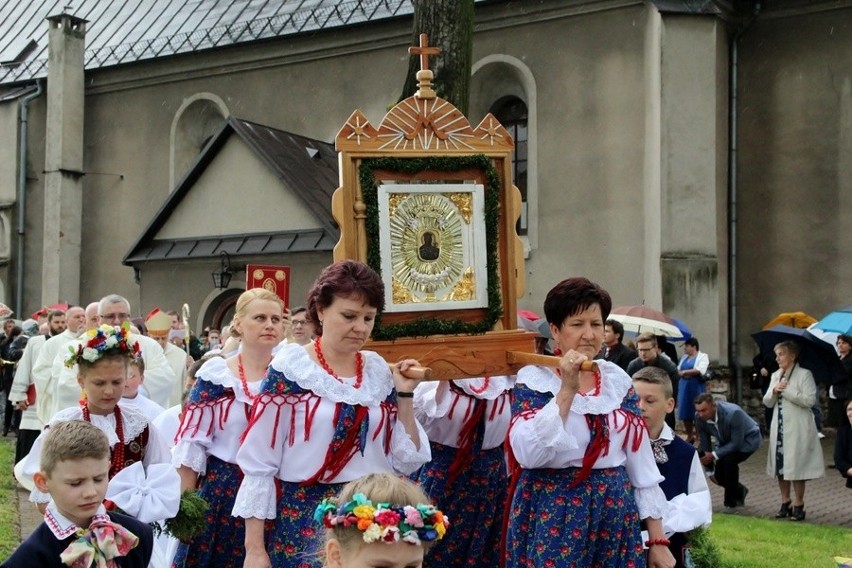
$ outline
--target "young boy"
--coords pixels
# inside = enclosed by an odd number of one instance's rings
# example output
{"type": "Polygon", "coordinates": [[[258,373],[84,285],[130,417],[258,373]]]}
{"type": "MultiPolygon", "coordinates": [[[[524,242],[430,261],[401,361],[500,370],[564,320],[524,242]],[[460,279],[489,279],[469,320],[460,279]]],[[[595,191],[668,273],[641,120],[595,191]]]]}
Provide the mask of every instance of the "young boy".
{"type": "Polygon", "coordinates": [[[34,482],[40,491],[50,494],[52,500],[45,511],[44,520],[35,530],[1,566],[5,568],[28,568],[35,566],[47,568],[73,566],[75,560],[86,566],[93,562],[83,560],[87,554],[93,560],[102,559],[118,567],[146,568],[150,560],[153,544],[152,528],[131,517],[104,510],[103,501],[106,492],[110,465],[110,448],[106,435],[90,423],[78,419],[52,425],[48,431],[41,448],[40,469],[34,476],[34,482]]]}
{"type": "Polygon", "coordinates": [[[712,516],[712,504],[708,486],[695,448],[676,435],[665,421],[666,415],[674,410],[675,403],[671,380],[665,371],[657,367],[647,366],[633,374],[633,387],[639,397],[639,404],[648,426],[650,439],[659,471],[665,478],[660,486],[669,502],[669,509],[663,517],[664,529],[671,542],[669,547],[676,561],[676,568],[684,568],[685,532],[710,523],[712,516]]]}
{"type": "Polygon", "coordinates": [[[141,392],[140,388],[144,381],[144,372],[145,366],[144,361],[140,358],[134,358],[128,365],[127,379],[125,384],[123,396],[120,402],[123,407],[132,406],[138,410],[151,422],[165,410],[162,406],[151,400],[141,392]]]}

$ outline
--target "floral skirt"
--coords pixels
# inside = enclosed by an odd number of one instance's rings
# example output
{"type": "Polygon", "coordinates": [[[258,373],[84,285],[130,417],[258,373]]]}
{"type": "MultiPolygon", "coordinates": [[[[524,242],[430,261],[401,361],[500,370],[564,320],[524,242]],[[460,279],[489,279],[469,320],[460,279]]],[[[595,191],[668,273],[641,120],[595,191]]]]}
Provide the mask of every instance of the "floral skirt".
{"type": "Polygon", "coordinates": [[[633,490],[624,467],[592,470],[589,478],[573,489],[567,488],[579,472],[579,468],[522,470],[511,505],[506,550],[507,568],[628,568],[645,566],[639,516],[633,494],[633,490]]]}
{"type": "Polygon", "coordinates": [[[180,544],[173,563],[175,568],[204,567],[242,568],[245,556],[244,538],[245,534],[244,519],[230,515],[242,477],[241,471],[238,466],[210,456],[207,462],[207,470],[200,482],[199,495],[207,501],[209,507],[206,513],[206,529],[189,544],[180,544]]]}
{"type": "Polygon", "coordinates": [[[500,562],[502,522],[507,494],[507,483],[506,464],[502,446],[488,450],[481,450],[474,461],[448,486],[448,471],[459,449],[431,442],[432,461],[425,465],[413,478],[448,518],[451,528],[427,553],[424,562],[426,566],[458,567],[475,566],[498,566],[500,562]]]}
{"type": "Polygon", "coordinates": [[[320,568],[324,565],[321,553],[324,545],[325,529],[314,521],[313,516],[317,505],[326,497],[334,497],[341,489],[344,484],[317,484],[303,487],[299,484],[279,481],[280,493],[277,506],[277,518],[267,524],[267,550],[273,568],[320,568]]]}

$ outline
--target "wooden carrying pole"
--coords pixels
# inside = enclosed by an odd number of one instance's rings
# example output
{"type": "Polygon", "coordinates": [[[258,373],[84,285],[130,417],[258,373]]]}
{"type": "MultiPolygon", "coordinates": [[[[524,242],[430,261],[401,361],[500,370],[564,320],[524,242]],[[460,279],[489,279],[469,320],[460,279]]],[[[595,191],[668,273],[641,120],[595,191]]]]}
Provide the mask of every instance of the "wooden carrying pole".
{"type": "MultiPolygon", "coordinates": [[[[506,374],[515,374],[517,370],[526,365],[537,365],[558,368],[561,357],[518,351],[506,351],[506,362],[509,370],[514,372],[506,374]]],[[[406,378],[421,380],[451,380],[463,377],[457,377],[444,375],[438,376],[430,367],[416,366],[407,369],[403,374],[406,378]]],[[[596,370],[598,366],[596,362],[592,360],[588,360],[581,362],[580,371],[592,371],[596,370]]]]}

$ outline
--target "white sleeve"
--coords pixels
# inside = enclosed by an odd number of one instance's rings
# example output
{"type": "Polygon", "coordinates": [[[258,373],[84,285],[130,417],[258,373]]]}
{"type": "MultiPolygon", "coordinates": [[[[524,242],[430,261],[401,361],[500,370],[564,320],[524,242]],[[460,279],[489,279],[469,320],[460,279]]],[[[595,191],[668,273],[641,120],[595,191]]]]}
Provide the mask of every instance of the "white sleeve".
{"type": "Polygon", "coordinates": [[[154,425],[148,422],[148,439],[143,460],[143,465],[147,466],[153,464],[158,464],[162,463],[171,464],[171,452],[169,446],[164,438],[154,425]]]}
{"type": "Polygon", "coordinates": [[[41,349],[32,370],[33,381],[36,386],[37,400],[37,414],[39,419],[44,424],[49,423],[53,413],[53,394],[51,386],[51,376],[53,359],[50,355],[52,352],[47,342],[41,349]]]}
{"type": "Polygon", "coordinates": [[[449,411],[452,399],[452,395],[449,381],[423,381],[415,387],[414,396],[414,407],[417,420],[427,426],[431,420],[445,417],[449,411]]]}
{"type": "Polygon", "coordinates": [[[404,475],[409,475],[431,460],[431,449],[427,434],[421,424],[415,420],[416,427],[418,432],[420,444],[419,450],[406,430],[398,420],[394,426],[390,443],[390,459],[392,467],[398,472],[404,475]]]}
{"type": "Polygon", "coordinates": [[[683,533],[698,527],[708,525],[712,519],[712,505],[711,496],[701,464],[697,453],[695,453],[690,467],[688,483],[688,493],[675,496],[668,504],[668,508],[663,518],[663,524],[664,530],[667,535],[677,532],[683,533]]]}
{"type": "Polygon", "coordinates": [[[559,409],[554,398],[534,414],[530,419],[518,418],[510,430],[510,442],[515,458],[523,468],[530,469],[557,466],[554,461],[559,454],[568,451],[579,450],[579,445],[577,439],[567,428],[567,421],[563,421],[559,413],[559,409]]]}
{"type": "Polygon", "coordinates": [[[53,371],[53,396],[54,406],[57,411],[77,405],[80,399],[82,391],[78,381],[78,366],[68,367],[64,364],[66,354],[60,352],[54,360],[53,371]]]}
{"type": "Polygon", "coordinates": [[[291,406],[276,404],[277,395],[263,394],[257,400],[251,422],[236,456],[236,460],[244,475],[236,497],[232,515],[245,518],[272,519],[277,518],[275,478],[283,461],[284,448],[286,437],[283,430],[275,432],[276,422],[286,424],[290,418],[278,414],[287,414],[292,411],[291,406]]]}
{"type": "Polygon", "coordinates": [[[15,467],[14,473],[18,481],[25,487],[31,489],[29,501],[36,503],[46,503],[50,501],[50,495],[39,491],[34,485],[33,475],[40,470],[40,455],[41,447],[45,433],[43,431],[36,439],[28,455],[21,460],[15,467]]]}
{"type": "Polygon", "coordinates": [[[695,364],[694,369],[700,371],[701,375],[705,375],[709,367],[709,357],[706,353],[698,352],[695,364]]]}
{"type": "Polygon", "coordinates": [[[206,471],[207,455],[209,450],[212,446],[214,429],[221,420],[222,405],[218,403],[219,399],[211,403],[197,402],[205,393],[209,393],[210,382],[200,377],[193,387],[190,396],[192,401],[186,403],[180,425],[177,432],[178,437],[173,453],[172,463],[175,467],[186,466],[202,476],[206,471]]]}
{"type": "Polygon", "coordinates": [[[641,443],[637,451],[632,451],[631,447],[626,448],[626,471],[633,487],[639,515],[641,519],[649,518],[662,519],[667,509],[667,500],[659,484],[664,478],[659,472],[647,434],[647,429],[643,434],[641,443]]]}

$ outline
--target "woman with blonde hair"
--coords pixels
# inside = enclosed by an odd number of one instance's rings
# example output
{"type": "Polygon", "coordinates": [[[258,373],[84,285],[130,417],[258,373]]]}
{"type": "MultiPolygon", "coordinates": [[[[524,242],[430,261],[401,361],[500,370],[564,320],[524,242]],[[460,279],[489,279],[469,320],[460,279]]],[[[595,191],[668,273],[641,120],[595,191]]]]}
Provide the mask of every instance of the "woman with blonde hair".
{"type": "Polygon", "coordinates": [[[273,293],[257,287],[241,294],[237,302],[232,331],[240,340],[240,351],[226,359],[218,357],[211,358],[198,370],[196,383],[191,389],[177,434],[173,462],[180,474],[182,491],[198,489],[199,495],[209,503],[207,517],[214,520],[207,524],[205,531],[190,542],[181,545],[175,557],[174,567],[241,567],[245,553],[243,545],[245,527],[243,518],[230,516],[242,474],[236,462],[236,454],[273,353],[283,335],[285,315],[281,300],[273,293]]]}
{"type": "Polygon", "coordinates": [[[772,375],[769,387],[763,398],[764,406],[773,409],[767,465],[767,474],[777,478],[782,500],[781,507],[775,518],[789,518],[794,521],[805,520],[804,501],[806,480],[820,478],[825,475],[823,455],[811,409],[817,398],[817,388],[812,373],[798,364],[800,347],[795,341],[785,341],[776,345],[774,349],[779,367],[772,375]],[[791,485],[795,493],[795,503],[791,499],[791,485]]]}

